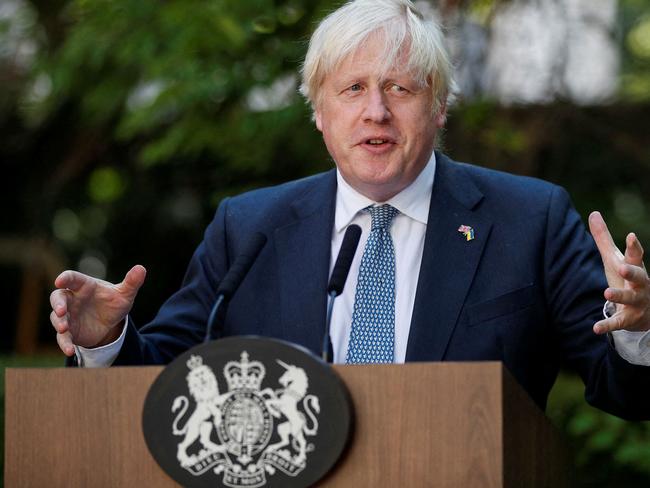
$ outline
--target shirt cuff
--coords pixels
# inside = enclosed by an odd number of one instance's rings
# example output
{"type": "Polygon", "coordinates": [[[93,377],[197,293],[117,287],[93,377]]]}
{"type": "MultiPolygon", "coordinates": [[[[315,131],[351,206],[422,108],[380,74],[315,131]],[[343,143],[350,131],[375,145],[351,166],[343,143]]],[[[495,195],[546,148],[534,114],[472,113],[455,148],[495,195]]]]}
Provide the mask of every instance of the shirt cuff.
{"type": "Polygon", "coordinates": [[[616,351],[621,357],[631,364],[645,366],[650,366],[650,331],[636,331],[618,330],[610,332],[612,337],[616,351]]]}
{"type": "Polygon", "coordinates": [[[79,367],[91,368],[98,367],[108,367],[114,362],[120,351],[126,335],[126,331],[129,323],[129,318],[127,315],[123,329],[119,337],[113,342],[106,345],[94,348],[87,348],[75,345],[74,347],[79,367]]]}

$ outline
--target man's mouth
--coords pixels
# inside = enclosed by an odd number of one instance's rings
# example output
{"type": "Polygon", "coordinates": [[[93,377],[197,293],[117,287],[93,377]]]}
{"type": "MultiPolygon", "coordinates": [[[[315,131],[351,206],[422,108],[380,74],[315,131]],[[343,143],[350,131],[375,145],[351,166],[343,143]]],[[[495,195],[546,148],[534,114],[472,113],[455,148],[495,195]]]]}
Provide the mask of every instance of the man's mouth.
{"type": "Polygon", "coordinates": [[[368,145],[375,146],[379,146],[392,144],[395,142],[391,139],[385,138],[371,138],[364,140],[363,143],[368,145]]]}

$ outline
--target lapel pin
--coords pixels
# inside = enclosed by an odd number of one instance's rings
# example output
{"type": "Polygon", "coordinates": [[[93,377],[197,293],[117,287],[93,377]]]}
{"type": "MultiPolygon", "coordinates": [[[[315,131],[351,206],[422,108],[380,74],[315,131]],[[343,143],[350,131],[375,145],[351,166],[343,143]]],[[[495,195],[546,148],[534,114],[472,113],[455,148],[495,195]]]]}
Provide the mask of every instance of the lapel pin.
{"type": "Polygon", "coordinates": [[[462,225],[458,228],[458,232],[463,234],[468,242],[475,238],[474,229],[470,226],[465,225],[462,225]]]}

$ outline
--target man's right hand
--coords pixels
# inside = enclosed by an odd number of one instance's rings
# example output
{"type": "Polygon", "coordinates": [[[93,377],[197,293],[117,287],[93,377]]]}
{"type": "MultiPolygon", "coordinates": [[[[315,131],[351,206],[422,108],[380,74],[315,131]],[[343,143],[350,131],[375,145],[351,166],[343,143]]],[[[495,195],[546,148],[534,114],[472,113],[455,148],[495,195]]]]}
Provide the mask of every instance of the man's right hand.
{"type": "Polygon", "coordinates": [[[51,293],[50,300],[52,311],[50,319],[57,333],[57,342],[61,350],[68,356],[74,355],[74,345],[90,348],[108,344],[116,340],[121,334],[125,319],[131,309],[138,291],[144,282],[146,274],[145,267],[136,264],[126,275],[122,283],[114,284],[88,276],[78,272],[67,270],[60,274],[55,281],[56,290],[51,293]]]}

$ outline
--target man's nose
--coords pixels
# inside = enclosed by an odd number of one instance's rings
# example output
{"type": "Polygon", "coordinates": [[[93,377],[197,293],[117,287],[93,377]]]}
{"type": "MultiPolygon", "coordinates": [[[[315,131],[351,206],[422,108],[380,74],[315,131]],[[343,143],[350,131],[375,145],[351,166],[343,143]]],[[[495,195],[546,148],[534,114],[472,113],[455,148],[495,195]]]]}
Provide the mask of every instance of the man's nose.
{"type": "Polygon", "coordinates": [[[379,123],[387,122],[391,115],[385,93],[379,88],[368,89],[366,100],[366,104],[364,108],[364,120],[379,123]]]}

